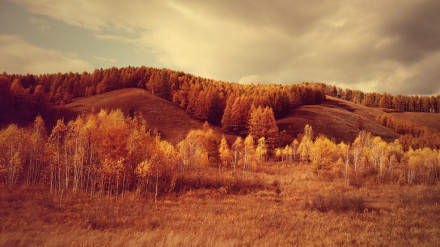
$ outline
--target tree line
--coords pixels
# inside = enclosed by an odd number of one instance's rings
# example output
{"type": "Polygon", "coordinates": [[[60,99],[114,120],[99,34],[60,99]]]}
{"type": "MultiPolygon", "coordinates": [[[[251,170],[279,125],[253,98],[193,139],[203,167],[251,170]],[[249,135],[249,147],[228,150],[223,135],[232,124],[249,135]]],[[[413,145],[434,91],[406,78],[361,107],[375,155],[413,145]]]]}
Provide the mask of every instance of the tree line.
{"type": "MultiPolygon", "coordinates": [[[[58,120],[54,128],[48,134],[42,117],[38,115],[31,126],[22,129],[13,123],[0,131],[0,182],[10,186],[22,183],[29,185],[45,184],[52,193],[83,192],[98,196],[120,194],[127,190],[136,191],[141,195],[152,194],[156,197],[160,194],[178,190],[185,186],[181,180],[188,174],[195,174],[197,180],[209,167],[222,168],[232,168],[238,172],[246,172],[267,159],[267,144],[264,136],[259,138],[248,135],[244,140],[239,136],[230,150],[224,135],[222,139],[206,122],[203,130],[193,130],[188,133],[187,137],[176,145],[161,139],[159,134],[149,129],[141,115],[126,118],[120,110],[109,111],[102,110],[98,113],[82,115],[66,123],[62,119],[58,120]]],[[[255,132],[263,136],[266,132],[255,132]]]]}
{"type": "MultiPolygon", "coordinates": [[[[346,185],[355,184],[362,178],[369,177],[379,183],[392,182],[409,184],[438,182],[440,178],[440,154],[438,149],[425,148],[404,150],[398,139],[390,144],[364,131],[360,132],[353,144],[336,143],[322,135],[315,137],[311,126],[307,125],[301,138],[284,147],[274,147],[268,142],[271,131],[261,132],[257,126],[254,137],[251,133],[244,138],[238,136],[233,143],[228,143],[225,137],[221,137],[206,124],[203,130],[191,130],[185,139],[175,145],[161,139],[159,135],[148,128],[141,116],[127,117],[119,110],[109,112],[102,110],[97,114],[84,115],[66,123],[59,119],[56,125],[48,134],[45,130],[43,117],[38,116],[31,127],[21,128],[13,124],[0,131],[0,182],[12,188],[17,184],[40,185],[46,186],[52,193],[83,192],[92,196],[119,195],[129,191],[136,191],[138,195],[151,195],[155,198],[161,194],[179,191],[186,182],[183,178],[189,174],[195,174],[194,181],[200,181],[204,173],[210,169],[219,169],[219,172],[230,171],[236,174],[244,174],[274,162],[282,162],[288,165],[302,163],[307,165],[318,174],[330,174],[343,176],[346,185]]],[[[268,112],[268,108],[256,108],[255,112],[268,112]]]]}
{"type": "Polygon", "coordinates": [[[359,90],[344,89],[331,85],[321,83],[320,85],[323,89],[326,95],[335,97],[350,101],[357,104],[360,104],[371,107],[378,107],[388,109],[391,111],[406,112],[421,112],[440,113],[440,95],[434,96],[417,96],[396,95],[394,96],[387,93],[379,94],[381,93],[365,93],[359,90]]]}
{"type": "Polygon", "coordinates": [[[400,135],[399,140],[405,149],[414,148],[412,149],[428,147],[434,149],[440,149],[440,133],[437,129],[431,128],[424,126],[418,125],[410,121],[398,119],[394,117],[384,114],[383,114],[376,117],[376,121],[382,125],[386,127],[390,128],[400,135]]]}

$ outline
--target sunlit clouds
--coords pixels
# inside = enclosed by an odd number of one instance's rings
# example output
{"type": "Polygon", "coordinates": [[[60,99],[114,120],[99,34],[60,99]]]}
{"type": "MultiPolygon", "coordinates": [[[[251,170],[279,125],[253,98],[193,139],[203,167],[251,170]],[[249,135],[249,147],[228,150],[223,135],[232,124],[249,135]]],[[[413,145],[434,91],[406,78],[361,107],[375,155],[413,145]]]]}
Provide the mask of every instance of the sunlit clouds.
{"type": "MultiPolygon", "coordinates": [[[[270,1],[256,0],[234,1],[172,1],[138,1],[123,2],[117,1],[19,0],[13,2],[37,21],[39,16],[92,32],[98,43],[105,40],[112,40],[113,50],[135,49],[140,57],[134,63],[143,62],[147,66],[166,67],[220,80],[247,82],[272,82],[281,83],[311,81],[325,82],[367,91],[385,91],[395,94],[431,94],[440,93],[440,74],[436,68],[440,63],[440,17],[437,13],[440,8],[438,1],[337,1],[270,1]]],[[[91,54],[84,62],[99,66],[129,66],[129,57],[121,59],[122,54],[91,54]],[[106,62],[98,58],[110,58],[106,62]]],[[[41,20],[37,23],[44,29],[50,28],[50,23],[41,20]]],[[[77,43],[79,49],[88,44],[77,43]]],[[[3,69],[5,61],[2,57],[0,64],[3,69]]],[[[54,67],[47,67],[46,71],[54,71],[54,67]]]]}

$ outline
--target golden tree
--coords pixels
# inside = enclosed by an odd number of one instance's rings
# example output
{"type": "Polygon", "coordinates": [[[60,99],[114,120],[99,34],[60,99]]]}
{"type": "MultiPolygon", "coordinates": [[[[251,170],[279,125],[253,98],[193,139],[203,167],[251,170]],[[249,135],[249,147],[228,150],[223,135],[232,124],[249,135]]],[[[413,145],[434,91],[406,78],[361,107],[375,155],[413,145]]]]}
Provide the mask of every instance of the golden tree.
{"type": "Polygon", "coordinates": [[[221,160],[220,164],[223,164],[224,167],[230,167],[232,162],[233,155],[230,149],[229,148],[226,138],[223,136],[221,140],[219,148],[220,160],[221,160]]]}
{"type": "Polygon", "coordinates": [[[209,153],[207,148],[213,145],[208,145],[211,141],[211,134],[207,133],[202,130],[192,130],[188,133],[187,137],[178,144],[179,153],[181,157],[183,163],[182,170],[184,173],[185,169],[202,168],[208,166],[209,162],[209,153]],[[207,134],[210,138],[206,138],[207,134]]]}
{"type": "Polygon", "coordinates": [[[253,136],[258,139],[262,137],[266,138],[267,142],[270,146],[274,146],[278,139],[279,135],[279,131],[277,126],[272,108],[268,107],[263,108],[259,106],[258,108],[252,107],[249,120],[249,134],[253,136]]]}
{"type": "Polygon", "coordinates": [[[300,155],[300,158],[302,162],[306,162],[309,161],[310,157],[310,153],[313,142],[312,143],[313,137],[313,130],[311,126],[307,124],[306,123],[304,130],[304,134],[302,139],[298,147],[297,153],[300,155]]]}
{"type": "Polygon", "coordinates": [[[299,144],[298,140],[296,139],[294,139],[291,144],[292,152],[293,157],[292,158],[294,162],[296,159],[296,155],[299,144]]]}
{"type": "Polygon", "coordinates": [[[245,139],[244,141],[243,156],[243,171],[244,171],[251,165],[254,158],[255,152],[255,147],[254,140],[252,135],[248,135],[245,139]]]}
{"type": "Polygon", "coordinates": [[[267,155],[268,151],[266,146],[266,142],[264,137],[262,137],[258,139],[258,144],[256,149],[255,152],[256,157],[258,162],[261,163],[265,162],[266,160],[267,155]]]}
{"type": "Polygon", "coordinates": [[[232,146],[233,156],[233,165],[234,169],[238,167],[243,156],[244,146],[242,138],[239,135],[232,146]]]}
{"type": "Polygon", "coordinates": [[[348,186],[349,184],[349,177],[348,173],[350,158],[350,146],[345,144],[346,143],[342,142],[336,147],[338,147],[340,155],[340,159],[342,159],[345,167],[345,171],[344,176],[345,185],[348,186]]]}

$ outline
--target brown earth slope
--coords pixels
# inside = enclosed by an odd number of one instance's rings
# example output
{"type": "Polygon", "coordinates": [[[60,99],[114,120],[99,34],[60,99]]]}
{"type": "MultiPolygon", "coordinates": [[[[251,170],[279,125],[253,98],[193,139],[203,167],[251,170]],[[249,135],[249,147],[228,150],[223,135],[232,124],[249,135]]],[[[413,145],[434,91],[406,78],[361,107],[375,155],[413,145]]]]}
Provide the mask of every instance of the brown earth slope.
{"type": "Polygon", "coordinates": [[[176,143],[184,138],[191,129],[203,129],[203,123],[189,117],[184,110],[161,98],[153,95],[145,90],[134,88],[125,88],[89,97],[76,98],[73,102],[64,106],[64,108],[72,112],[76,115],[83,112],[98,111],[102,108],[107,109],[120,109],[126,114],[131,114],[135,112],[141,113],[150,127],[158,130],[162,137],[174,143],[176,143]]]}
{"type": "Polygon", "coordinates": [[[333,138],[337,141],[351,142],[357,137],[359,130],[366,130],[370,132],[374,135],[380,136],[384,139],[389,141],[399,137],[393,130],[376,123],[375,118],[380,115],[385,113],[378,109],[355,104],[351,102],[332,97],[327,96],[325,101],[320,105],[309,105],[301,106],[293,110],[290,115],[277,121],[280,131],[284,131],[283,135],[287,138],[293,137],[302,132],[306,124],[310,124],[313,128],[315,134],[321,133],[330,138],[333,138]]]}

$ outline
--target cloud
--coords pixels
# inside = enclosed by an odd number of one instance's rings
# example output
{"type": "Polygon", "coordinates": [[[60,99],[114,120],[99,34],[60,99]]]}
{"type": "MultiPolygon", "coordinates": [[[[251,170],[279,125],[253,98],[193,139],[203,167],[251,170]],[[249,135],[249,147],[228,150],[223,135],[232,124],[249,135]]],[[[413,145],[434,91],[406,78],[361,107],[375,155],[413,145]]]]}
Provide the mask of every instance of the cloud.
{"type": "Polygon", "coordinates": [[[93,70],[93,66],[89,63],[80,59],[73,54],[67,53],[63,53],[58,51],[40,48],[33,45],[23,40],[16,36],[4,35],[0,35],[0,72],[17,73],[33,73],[40,74],[45,73],[68,72],[76,72],[89,71],[93,70]]]}
{"type": "Polygon", "coordinates": [[[49,22],[49,21],[45,19],[39,18],[32,16],[29,20],[29,22],[33,25],[41,32],[45,32],[53,28],[53,24],[49,22]]]}
{"type": "Polygon", "coordinates": [[[93,56],[94,59],[100,62],[109,63],[116,63],[117,61],[116,59],[104,57],[98,56],[93,56]]]}
{"type": "Polygon", "coordinates": [[[391,93],[430,94],[438,92],[440,76],[436,68],[440,63],[438,53],[440,49],[440,17],[437,13],[440,5],[437,0],[372,1],[363,0],[359,1],[303,0],[299,1],[267,0],[219,1],[195,0],[182,1],[172,0],[134,0],[127,4],[114,0],[78,1],[62,0],[17,0],[18,4],[25,7],[28,11],[94,31],[97,37],[122,41],[154,54],[157,61],[163,66],[221,80],[249,82],[253,80],[279,82],[321,81],[368,91],[387,91],[391,93]]]}
{"type": "Polygon", "coordinates": [[[260,77],[262,76],[255,74],[252,75],[249,75],[241,77],[238,81],[238,83],[245,84],[256,83],[254,84],[259,83],[266,81],[260,77]]]}

